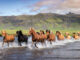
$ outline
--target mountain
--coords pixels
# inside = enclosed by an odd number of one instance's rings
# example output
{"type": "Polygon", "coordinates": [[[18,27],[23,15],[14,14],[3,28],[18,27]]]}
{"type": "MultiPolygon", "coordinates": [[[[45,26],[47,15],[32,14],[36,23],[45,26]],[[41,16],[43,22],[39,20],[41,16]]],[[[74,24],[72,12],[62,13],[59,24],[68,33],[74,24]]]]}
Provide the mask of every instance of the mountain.
{"type": "Polygon", "coordinates": [[[36,15],[26,15],[12,16],[0,16],[0,28],[3,29],[1,28],[6,29],[18,29],[16,28],[29,29],[31,27],[33,27],[37,29],[42,29],[55,28],[75,28],[73,27],[78,28],[80,27],[80,15],[79,14],[69,13],[65,15],[56,14],[52,13],[40,13],[36,15]]]}

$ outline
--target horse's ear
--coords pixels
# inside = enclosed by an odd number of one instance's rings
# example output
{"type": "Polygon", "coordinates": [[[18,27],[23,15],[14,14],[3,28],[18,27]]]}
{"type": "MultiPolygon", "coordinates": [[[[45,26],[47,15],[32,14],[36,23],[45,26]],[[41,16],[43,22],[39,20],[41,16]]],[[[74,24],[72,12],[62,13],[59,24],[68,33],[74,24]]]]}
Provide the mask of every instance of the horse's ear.
{"type": "Polygon", "coordinates": [[[34,30],[35,29],[31,27],[30,30],[34,30]]]}
{"type": "Polygon", "coordinates": [[[49,32],[53,33],[52,30],[49,32]]]}
{"type": "Polygon", "coordinates": [[[32,30],[35,30],[33,27],[32,30]]]}
{"type": "Polygon", "coordinates": [[[6,33],[6,31],[4,30],[1,31],[2,33],[6,33]]]}
{"type": "Polygon", "coordinates": [[[22,30],[18,30],[21,32],[22,32],[22,30]]]}
{"type": "Polygon", "coordinates": [[[32,30],[32,27],[30,27],[30,30],[32,30]]]}

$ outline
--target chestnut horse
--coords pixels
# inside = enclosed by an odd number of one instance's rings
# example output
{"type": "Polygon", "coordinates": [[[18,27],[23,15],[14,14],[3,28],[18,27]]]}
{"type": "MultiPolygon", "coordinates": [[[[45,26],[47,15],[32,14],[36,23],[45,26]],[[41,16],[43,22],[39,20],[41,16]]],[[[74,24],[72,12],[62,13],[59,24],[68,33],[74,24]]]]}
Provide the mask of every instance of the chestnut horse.
{"type": "Polygon", "coordinates": [[[69,33],[67,32],[64,34],[66,35],[65,38],[67,39],[71,39],[71,37],[69,33]]]}
{"type": "Polygon", "coordinates": [[[32,28],[30,28],[29,35],[32,35],[32,43],[35,43],[35,47],[37,47],[38,48],[36,44],[39,42],[41,42],[43,44],[45,40],[46,38],[47,40],[47,36],[44,34],[39,34],[38,32],[34,32],[36,31],[32,28]]]}
{"type": "Polygon", "coordinates": [[[46,30],[47,39],[50,43],[51,45],[53,40],[54,42],[55,40],[55,36],[52,31],[50,34],[50,30],[46,30]]]}
{"type": "Polygon", "coordinates": [[[73,32],[73,37],[75,40],[79,39],[79,38],[78,34],[74,33],[73,32]]]}
{"type": "Polygon", "coordinates": [[[3,42],[2,46],[3,48],[4,43],[7,43],[9,48],[9,42],[14,42],[15,38],[15,36],[13,35],[9,35],[6,33],[7,32],[3,30],[2,32],[1,30],[3,38],[3,42]]]}
{"type": "Polygon", "coordinates": [[[64,35],[63,35],[58,31],[56,31],[56,35],[59,41],[60,40],[64,40],[64,35]]]}

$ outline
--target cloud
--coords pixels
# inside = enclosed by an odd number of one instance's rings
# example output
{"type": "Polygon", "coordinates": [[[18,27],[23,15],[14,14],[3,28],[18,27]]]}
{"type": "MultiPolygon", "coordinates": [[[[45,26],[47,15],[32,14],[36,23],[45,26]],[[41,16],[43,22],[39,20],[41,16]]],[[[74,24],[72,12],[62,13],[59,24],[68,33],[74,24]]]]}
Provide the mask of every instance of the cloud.
{"type": "Polygon", "coordinates": [[[29,8],[31,8],[31,12],[38,12],[36,11],[43,12],[50,12],[63,13],[71,12],[76,13],[80,13],[79,10],[80,12],[80,0],[40,0],[40,1],[36,3],[29,8]]]}
{"type": "Polygon", "coordinates": [[[80,8],[80,0],[65,0],[63,4],[61,6],[62,8],[66,8],[64,7],[69,8],[80,8]]]}
{"type": "Polygon", "coordinates": [[[32,6],[32,11],[36,11],[41,9],[43,7],[48,7],[46,8],[54,7],[59,4],[63,2],[60,2],[64,0],[41,0],[33,5],[32,6]]]}

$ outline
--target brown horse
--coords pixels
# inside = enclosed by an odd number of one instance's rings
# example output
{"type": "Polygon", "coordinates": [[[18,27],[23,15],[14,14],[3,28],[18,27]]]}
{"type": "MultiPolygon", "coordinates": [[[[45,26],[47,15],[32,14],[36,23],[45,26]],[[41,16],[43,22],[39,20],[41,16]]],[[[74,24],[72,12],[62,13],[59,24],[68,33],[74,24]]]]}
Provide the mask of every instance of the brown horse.
{"type": "Polygon", "coordinates": [[[14,42],[15,38],[14,35],[9,35],[5,32],[7,31],[2,30],[4,31],[0,31],[2,32],[3,39],[2,48],[5,42],[6,43],[8,44],[8,48],[9,46],[9,42],[14,42]]]}
{"type": "Polygon", "coordinates": [[[71,39],[71,37],[69,33],[67,32],[64,34],[66,35],[65,38],[67,39],[71,39]]]}
{"type": "Polygon", "coordinates": [[[42,34],[36,33],[34,29],[32,28],[30,28],[29,35],[32,35],[32,42],[35,43],[35,47],[37,47],[38,48],[36,44],[37,42],[41,42],[43,44],[45,40],[47,37],[45,34],[42,34]]]}
{"type": "Polygon", "coordinates": [[[62,33],[58,31],[56,31],[56,35],[59,41],[60,40],[64,40],[64,35],[60,34],[62,33]]]}
{"type": "Polygon", "coordinates": [[[50,30],[46,30],[47,40],[51,42],[49,43],[52,44],[52,41],[55,41],[55,36],[52,31],[50,34],[50,30]]]}
{"type": "Polygon", "coordinates": [[[74,33],[73,32],[73,37],[75,40],[79,39],[79,38],[78,34],[74,33]]]}

